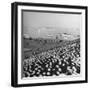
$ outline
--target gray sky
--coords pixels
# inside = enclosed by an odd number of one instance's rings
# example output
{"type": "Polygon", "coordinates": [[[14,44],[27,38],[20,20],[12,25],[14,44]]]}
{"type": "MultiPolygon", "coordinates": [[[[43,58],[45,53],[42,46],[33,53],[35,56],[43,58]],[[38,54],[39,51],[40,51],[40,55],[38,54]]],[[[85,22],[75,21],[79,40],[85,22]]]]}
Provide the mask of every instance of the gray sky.
{"type": "Polygon", "coordinates": [[[59,33],[68,33],[75,34],[79,35],[80,31],[81,21],[81,14],[67,14],[53,13],[49,13],[41,12],[43,13],[39,12],[27,12],[29,11],[25,12],[27,11],[23,12],[23,30],[24,34],[27,34],[32,37],[44,37],[48,34],[52,34],[51,35],[59,33]]]}

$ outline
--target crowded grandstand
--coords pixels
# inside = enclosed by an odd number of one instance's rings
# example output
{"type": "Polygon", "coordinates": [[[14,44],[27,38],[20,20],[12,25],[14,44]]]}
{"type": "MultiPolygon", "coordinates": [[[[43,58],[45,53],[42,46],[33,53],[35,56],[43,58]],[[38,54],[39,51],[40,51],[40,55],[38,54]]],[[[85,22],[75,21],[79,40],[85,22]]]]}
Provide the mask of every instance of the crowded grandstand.
{"type": "Polygon", "coordinates": [[[24,58],[22,68],[23,68],[22,77],[34,77],[53,76],[53,75],[55,76],[59,76],[63,74],[66,75],[76,75],[80,74],[80,41],[79,39],[72,41],[71,42],[70,40],[68,44],[65,44],[61,46],[55,47],[45,51],[43,51],[39,53],[34,53],[28,57],[24,58]]]}

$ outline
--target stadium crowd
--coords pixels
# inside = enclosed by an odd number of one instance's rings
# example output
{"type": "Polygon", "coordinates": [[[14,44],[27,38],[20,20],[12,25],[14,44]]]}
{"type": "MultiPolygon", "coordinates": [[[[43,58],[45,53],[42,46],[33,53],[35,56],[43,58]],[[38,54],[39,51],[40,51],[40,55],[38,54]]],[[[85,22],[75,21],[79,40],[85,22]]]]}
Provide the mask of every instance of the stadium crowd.
{"type": "Polygon", "coordinates": [[[69,44],[64,46],[55,48],[50,50],[48,50],[39,54],[33,55],[23,61],[23,77],[32,77],[47,76],[51,76],[55,75],[58,76],[62,74],[67,75],[71,75],[76,74],[74,75],[80,74],[80,42],[72,42],[74,43],[69,43],[69,44]]]}

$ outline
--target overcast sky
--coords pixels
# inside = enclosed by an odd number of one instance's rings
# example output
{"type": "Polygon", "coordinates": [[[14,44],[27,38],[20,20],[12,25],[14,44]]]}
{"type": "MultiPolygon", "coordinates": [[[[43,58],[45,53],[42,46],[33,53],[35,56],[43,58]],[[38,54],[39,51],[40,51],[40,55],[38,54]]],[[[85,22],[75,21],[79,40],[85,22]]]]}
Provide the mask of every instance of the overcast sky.
{"type": "Polygon", "coordinates": [[[64,33],[70,33],[79,35],[80,31],[81,21],[81,14],[67,14],[61,13],[63,14],[59,13],[50,13],[40,12],[36,12],[24,11],[23,14],[23,30],[24,34],[27,34],[32,37],[37,37],[41,36],[41,37],[45,36],[45,34],[64,33]]]}

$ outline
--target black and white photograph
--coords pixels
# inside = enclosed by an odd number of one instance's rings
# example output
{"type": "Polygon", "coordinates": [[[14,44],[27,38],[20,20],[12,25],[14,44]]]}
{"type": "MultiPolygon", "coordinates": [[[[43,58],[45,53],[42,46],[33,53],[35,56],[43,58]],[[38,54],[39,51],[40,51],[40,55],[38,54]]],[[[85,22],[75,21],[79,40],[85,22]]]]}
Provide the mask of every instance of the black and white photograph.
{"type": "Polygon", "coordinates": [[[20,86],[37,85],[47,85],[51,83],[55,84],[74,83],[87,82],[87,58],[86,52],[87,54],[86,47],[87,42],[86,37],[87,26],[86,23],[87,16],[86,18],[87,12],[86,13],[87,7],[81,6],[83,7],[77,6],[68,6],[58,5],[55,7],[54,5],[40,4],[30,4],[30,5],[25,3],[19,4],[21,3],[14,3],[13,7],[14,11],[12,12],[18,12],[14,18],[13,16],[13,23],[15,23],[15,30],[17,30],[15,34],[18,36],[17,39],[17,49],[18,53],[17,57],[17,61],[15,62],[15,66],[14,71],[16,67],[17,69],[15,72],[12,77],[16,76],[15,77],[15,79],[17,83],[13,83],[13,85],[17,86],[22,85],[20,86]],[[18,7],[15,10],[14,7],[18,7]]]}
{"type": "Polygon", "coordinates": [[[22,69],[22,78],[25,77],[40,77],[47,76],[45,77],[54,76],[60,76],[64,75],[66,76],[71,75],[69,76],[75,75],[79,75],[81,72],[81,66],[80,47],[80,35],[81,17],[81,13],[76,14],[66,13],[60,12],[62,13],[53,13],[29,11],[23,11],[22,14],[23,23],[22,28],[23,31],[22,42],[23,57],[22,62],[23,62],[22,69]]]}

